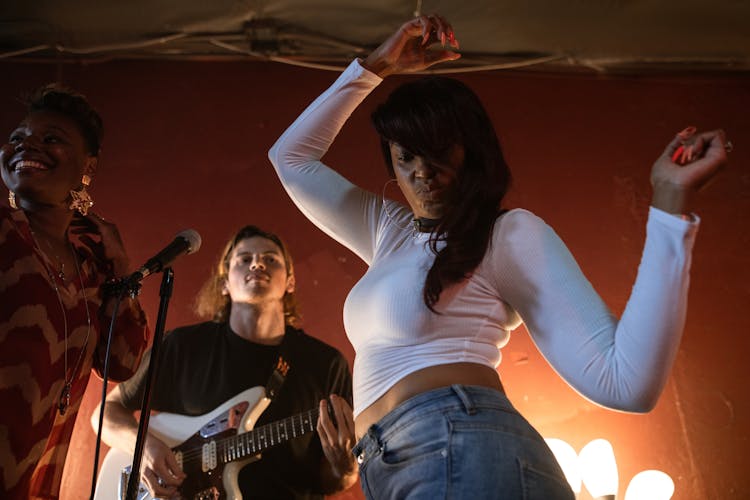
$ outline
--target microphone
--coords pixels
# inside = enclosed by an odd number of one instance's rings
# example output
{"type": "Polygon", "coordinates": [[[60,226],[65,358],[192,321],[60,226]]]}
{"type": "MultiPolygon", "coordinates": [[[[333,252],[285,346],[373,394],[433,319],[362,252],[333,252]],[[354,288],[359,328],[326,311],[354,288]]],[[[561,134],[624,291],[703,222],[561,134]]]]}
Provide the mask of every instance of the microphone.
{"type": "Polygon", "coordinates": [[[192,229],[187,229],[177,234],[174,240],[157,254],[146,262],[146,263],[130,276],[129,281],[134,282],[140,281],[149,275],[160,271],[164,268],[169,266],[176,258],[183,254],[191,254],[197,252],[201,245],[201,238],[198,232],[192,229]]]}

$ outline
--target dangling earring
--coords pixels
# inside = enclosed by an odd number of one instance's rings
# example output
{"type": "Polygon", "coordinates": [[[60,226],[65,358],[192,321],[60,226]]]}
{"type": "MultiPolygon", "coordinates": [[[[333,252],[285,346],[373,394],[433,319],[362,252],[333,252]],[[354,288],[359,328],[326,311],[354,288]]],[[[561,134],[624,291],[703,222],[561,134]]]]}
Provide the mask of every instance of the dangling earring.
{"type": "Polygon", "coordinates": [[[11,208],[16,209],[18,208],[16,200],[16,196],[14,191],[9,191],[8,196],[8,201],[11,208]]]}
{"type": "Polygon", "coordinates": [[[385,198],[386,191],[388,187],[391,183],[396,183],[398,186],[398,180],[394,178],[391,178],[384,183],[383,188],[381,194],[381,198],[384,204],[385,204],[386,196],[385,198]]]}
{"type": "Polygon", "coordinates": [[[90,185],[91,181],[90,176],[84,174],[81,181],[82,187],[78,190],[71,190],[70,193],[72,200],[69,207],[71,210],[75,210],[86,216],[88,211],[94,204],[92,199],[86,188],[90,185]]]}

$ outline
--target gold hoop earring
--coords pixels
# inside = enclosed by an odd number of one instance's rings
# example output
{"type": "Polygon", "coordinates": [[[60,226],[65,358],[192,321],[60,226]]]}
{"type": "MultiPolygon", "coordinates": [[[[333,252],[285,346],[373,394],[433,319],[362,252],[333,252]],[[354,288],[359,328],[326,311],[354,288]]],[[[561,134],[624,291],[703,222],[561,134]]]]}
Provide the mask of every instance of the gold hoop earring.
{"type": "Polygon", "coordinates": [[[385,194],[389,184],[394,182],[398,183],[397,179],[393,178],[391,178],[384,183],[383,188],[381,193],[381,197],[384,203],[385,203],[385,194]]]}
{"type": "Polygon", "coordinates": [[[89,210],[94,204],[92,199],[86,188],[90,185],[91,181],[90,175],[83,174],[81,181],[82,187],[77,190],[71,190],[70,193],[72,200],[69,207],[72,210],[80,212],[82,215],[86,216],[89,210]]]}
{"type": "Polygon", "coordinates": [[[16,196],[14,191],[9,191],[8,196],[8,200],[9,204],[12,209],[17,209],[18,207],[16,200],[16,196]]]}
{"type": "Polygon", "coordinates": [[[409,225],[403,225],[398,223],[392,216],[388,207],[388,203],[385,197],[385,193],[388,186],[391,182],[398,182],[396,178],[392,178],[387,181],[384,184],[381,195],[382,205],[387,217],[392,224],[401,229],[409,229],[409,225]]]}

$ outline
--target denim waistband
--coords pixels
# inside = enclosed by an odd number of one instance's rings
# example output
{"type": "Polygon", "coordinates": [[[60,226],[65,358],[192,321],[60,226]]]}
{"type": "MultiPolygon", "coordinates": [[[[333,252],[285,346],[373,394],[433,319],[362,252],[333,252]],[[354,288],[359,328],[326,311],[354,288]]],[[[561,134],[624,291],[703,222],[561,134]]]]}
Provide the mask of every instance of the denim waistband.
{"type": "MultiPolygon", "coordinates": [[[[367,432],[352,449],[352,453],[357,457],[357,461],[361,464],[367,456],[371,456],[382,450],[381,442],[391,429],[400,427],[399,420],[408,416],[412,411],[417,412],[420,407],[430,405],[439,402],[441,407],[449,407],[462,406],[465,412],[470,415],[474,413],[477,408],[494,408],[517,412],[504,393],[493,389],[481,386],[453,385],[436,389],[419,394],[403,402],[370,427],[367,432]]],[[[414,418],[418,418],[417,414],[414,418]]]]}

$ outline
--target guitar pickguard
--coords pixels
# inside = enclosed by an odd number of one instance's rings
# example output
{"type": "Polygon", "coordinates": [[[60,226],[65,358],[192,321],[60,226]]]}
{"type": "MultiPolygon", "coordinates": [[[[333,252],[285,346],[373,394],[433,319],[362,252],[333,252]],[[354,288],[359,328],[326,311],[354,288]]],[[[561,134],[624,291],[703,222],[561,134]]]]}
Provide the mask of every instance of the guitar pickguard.
{"type": "Polygon", "coordinates": [[[203,426],[198,432],[201,437],[205,438],[209,438],[230,429],[236,429],[240,428],[242,416],[246,413],[249,406],[249,402],[242,402],[237,404],[221,415],[213,419],[203,426]]]}

